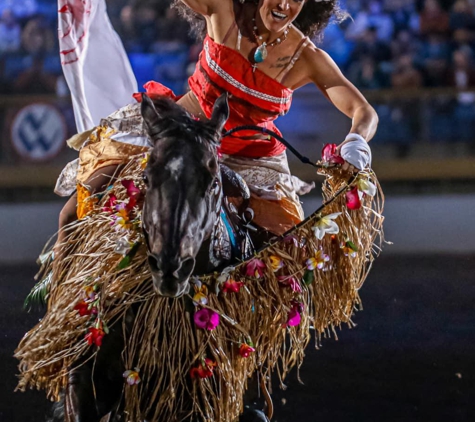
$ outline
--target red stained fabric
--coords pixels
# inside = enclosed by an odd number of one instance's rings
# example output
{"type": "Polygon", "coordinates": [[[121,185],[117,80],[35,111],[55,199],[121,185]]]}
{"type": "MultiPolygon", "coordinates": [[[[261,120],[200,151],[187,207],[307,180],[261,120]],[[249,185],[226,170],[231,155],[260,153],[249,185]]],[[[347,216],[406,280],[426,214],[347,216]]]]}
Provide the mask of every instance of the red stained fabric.
{"type": "MultiPolygon", "coordinates": [[[[273,122],[280,115],[286,114],[290,107],[293,91],[267,75],[258,69],[254,70],[251,63],[236,50],[214,42],[208,35],[204,41],[204,47],[202,51],[194,73],[189,80],[189,86],[197,98],[205,115],[210,118],[215,100],[224,92],[229,92],[230,116],[225,126],[226,130],[243,125],[257,125],[281,134],[273,122]],[[250,94],[249,90],[255,91],[250,94]]],[[[256,135],[256,131],[243,131],[223,139],[220,153],[250,157],[257,157],[274,156],[280,154],[286,149],[284,145],[273,138],[266,140],[255,139],[251,140],[242,138],[256,135]]]]}

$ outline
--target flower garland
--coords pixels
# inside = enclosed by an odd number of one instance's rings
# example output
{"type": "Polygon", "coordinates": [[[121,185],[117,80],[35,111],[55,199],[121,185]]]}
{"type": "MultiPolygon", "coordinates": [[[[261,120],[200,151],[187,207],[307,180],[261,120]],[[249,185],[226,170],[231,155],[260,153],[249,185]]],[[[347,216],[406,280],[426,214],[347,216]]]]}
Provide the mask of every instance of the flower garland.
{"type": "Polygon", "coordinates": [[[335,146],[325,146],[321,162],[329,168],[323,190],[325,202],[320,209],[285,235],[275,240],[249,260],[215,273],[193,278],[190,296],[170,302],[153,294],[140,225],[144,186],[140,176],[149,157],[139,156],[125,168],[117,182],[98,199],[95,213],[78,222],[77,230],[72,232],[68,240],[75,249],[73,257],[76,270],[67,261],[62,268],[69,278],[68,287],[55,284],[50,301],[51,307],[41,324],[31,330],[17,350],[22,372],[21,388],[31,385],[47,389],[49,397],[56,398],[67,380],[67,373],[77,358],[88,350],[97,353],[108,330],[108,323],[120,321],[132,303],[140,304],[124,356],[125,406],[132,422],[150,414],[156,419],[172,419],[182,412],[193,412],[199,419],[229,422],[236,418],[242,408],[242,398],[249,376],[257,370],[263,379],[268,379],[275,368],[281,381],[293,365],[301,363],[309,336],[309,326],[314,327],[317,339],[343,323],[351,324],[351,316],[359,302],[358,290],[366,277],[378,247],[377,238],[382,241],[382,203],[374,199],[382,196],[372,171],[361,172],[348,183],[330,166],[338,162],[335,146]],[[67,333],[52,329],[63,323],[65,317],[74,319],[67,333]],[[166,391],[167,402],[148,402],[148,397],[156,397],[166,391]],[[184,409],[184,394],[192,394],[191,407],[184,409]],[[289,336],[293,345],[290,350],[285,347],[284,336],[289,336]],[[187,389],[187,378],[195,385],[192,393],[187,389]],[[169,368],[169,355],[176,356],[173,368],[169,368]],[[85,238],[82,227],[91,231],[91,238],[85,238]],[[160,381],[150,385],[149,380],[158,376],[160,381]],[[75,314],[66,313],[71,302],[75,314]],[[102,257],[91,263],[90,256],[102,257]],[[176,340],[176,332],[180,332],[180,341],[176,340]],[[84,339],[78,346],[77,337],[84,339]]]}

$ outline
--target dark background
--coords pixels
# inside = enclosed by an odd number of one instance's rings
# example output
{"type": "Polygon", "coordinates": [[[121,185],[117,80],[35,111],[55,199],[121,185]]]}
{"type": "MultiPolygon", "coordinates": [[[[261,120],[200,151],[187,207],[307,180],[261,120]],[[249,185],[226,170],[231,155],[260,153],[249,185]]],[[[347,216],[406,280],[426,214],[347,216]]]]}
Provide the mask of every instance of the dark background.
{"type": "MultiPolygon", "coordinates": [[[[340,340],[324,339],[320,350],[309,347],[305,361],[301,369],[301,377],[305,385],[299,384],[294,373],[289,376],[286,391],[274,390],[275,422],[380,421],[390,422],[475,421],[474,391],[475,320],[473,309],[475,293],[475,256],[434,255],[430,256],[396,256],[383,254],[377,261],[361,292],[364,309],[353,317],[357,327],[351,330],[345,327],[338,334],[340,340]]],[[[22,309],[23,299],[31,286],[36,268],[32,266],[7,266],[2,269],[0,276],[0,305],[2,310],[0,318],[2,338],[0,349],[0,377],[3,381],[0,388],[0,422],[24,422],[43,421],[45,413],[50,406],[41,392],[14,393],[16,364],[12,357],[13,351],[24,332],[38,320],[40,314],[27,314],[22,309]]]]}

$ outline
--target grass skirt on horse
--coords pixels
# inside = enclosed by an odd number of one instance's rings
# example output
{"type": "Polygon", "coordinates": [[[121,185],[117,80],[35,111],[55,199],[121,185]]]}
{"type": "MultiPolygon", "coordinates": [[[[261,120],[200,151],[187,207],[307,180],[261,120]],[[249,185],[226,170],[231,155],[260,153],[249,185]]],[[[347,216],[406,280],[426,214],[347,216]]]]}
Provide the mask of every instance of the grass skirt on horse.
{"type": "MultiPolygon", "coordinates": [[[[257,371],[264,383],[270,383],[271,375],[282,381],[293,366],[301,366],[312,328],[318,346],[321,335],[332,335],[343,324],[352,325],[351,316],[361,305],[358,292],[367,275],[382,240],[382,195],[374,173],[363,173],[349,185],[339,174],[328,175],[323,185],[324,206],[286,234],[277,238],[250,260],[211,274],[193,279],[190,294],[175,300],[155,295],[147,263],[147,255],[140,224],[143,157],[138,155],[130,162],[110,189],[95,198],[89,214],[71,226],[65,245],[67,252],[55,264],[55,275],[51,282],[47,311],[41,322],[25,335],[16,352],[20,365],[19,389],[33,388],[44,389],[51,400],[58,400],[67,382],[69,372],[84,358],[94,359],[103,341],[107,340],[108,326],[123,324],[126,346],[122,353],[124,376],[125,420],[133,422],[190,419],[200,421],[233,422],[243,410],[243,397],[249,378],[257,371]],[[347,194],[357,187],[371,182],[378,187],[375,196],[359,194],[360,208],[352,210],[347,207],[347,194]],[[127,328],[126,315],[132,307],[135,312],[133,324],[127,328]]],[[[52,262],[43,267],[44,275],[51,272],[52,262]]]]}

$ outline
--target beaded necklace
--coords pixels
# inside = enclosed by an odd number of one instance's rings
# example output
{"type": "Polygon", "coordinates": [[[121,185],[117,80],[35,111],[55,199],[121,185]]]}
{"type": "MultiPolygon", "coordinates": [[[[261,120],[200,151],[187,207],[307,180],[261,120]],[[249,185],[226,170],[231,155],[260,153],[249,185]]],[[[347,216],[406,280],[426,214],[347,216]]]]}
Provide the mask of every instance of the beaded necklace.
{"type": "Polygon", "coordinates": [[[256,19],[254,18],[252,19],[253,25],[253,29],[252,33],[255,38],[258,45],[257,49],[254,53],[254,62],[253,66],[254,70],[257,68],[258,64],[262,62],[267,58],[268,54],[267,48],[272,47],[285,41],[289,32],[290,24],[284,31],[282,37],[279,37],[270,43],[262,42],[263,38],[262,36],[258,35],[257,30],[256,19]]]}

